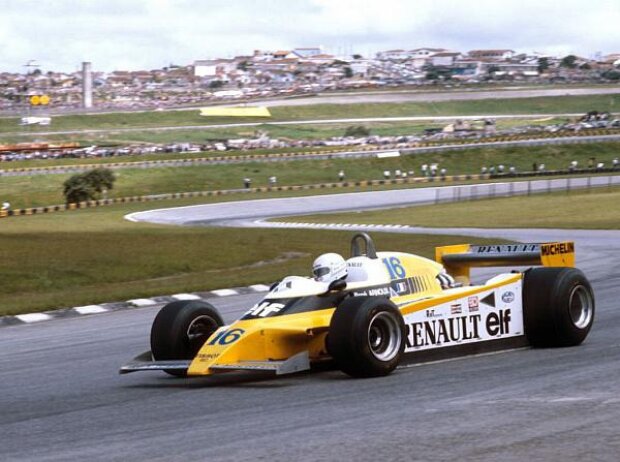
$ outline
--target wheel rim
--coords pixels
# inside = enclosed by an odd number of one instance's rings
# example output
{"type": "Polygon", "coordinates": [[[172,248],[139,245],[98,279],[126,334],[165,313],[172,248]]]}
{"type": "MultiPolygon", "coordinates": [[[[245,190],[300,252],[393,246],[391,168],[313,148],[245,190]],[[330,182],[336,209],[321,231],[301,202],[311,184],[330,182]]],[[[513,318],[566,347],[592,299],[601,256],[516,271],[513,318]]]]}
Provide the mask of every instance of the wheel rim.
{"type": "Polygon", "coordinates": [[[211,317],[206,315],[195,317],[187,328],[187,338],[191,350],[197,351],[207,339],[218,327],[217,321],[211,317]]]}
{"type": "Polygon", "coordinates": [[[582,329],[586,328],[591,322],[593,314],[593,301],[590,293],[583,285],[578,285],[571,292],[569,300],[569,312],[572,322],[577,328],[582,329]]]}
{"type": "Polygon", "coordinates": [[[375,357],[381,361],[389,361],[397,355],[400,349],[402,337],[400,326],[394,316],[387,312],[380,312],[373,317],[369,325],[368,332],[368,342],[370,350],[375,357]]]}

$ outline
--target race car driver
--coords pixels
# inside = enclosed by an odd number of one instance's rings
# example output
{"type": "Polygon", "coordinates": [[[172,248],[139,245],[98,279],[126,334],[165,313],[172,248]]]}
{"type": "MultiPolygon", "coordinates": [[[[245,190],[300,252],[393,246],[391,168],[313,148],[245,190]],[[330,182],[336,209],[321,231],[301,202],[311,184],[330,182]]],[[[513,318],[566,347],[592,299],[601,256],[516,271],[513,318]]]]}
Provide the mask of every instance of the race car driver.
{"type": "Polygon", "coordinates": [[[313,275],[315,280],[319,282],[328,283],[341,279],[344,280],[347,276],[347,268],[345,260],[341,255],[334,253],[326,253],[316,258],[313,264],[313,275]]]}

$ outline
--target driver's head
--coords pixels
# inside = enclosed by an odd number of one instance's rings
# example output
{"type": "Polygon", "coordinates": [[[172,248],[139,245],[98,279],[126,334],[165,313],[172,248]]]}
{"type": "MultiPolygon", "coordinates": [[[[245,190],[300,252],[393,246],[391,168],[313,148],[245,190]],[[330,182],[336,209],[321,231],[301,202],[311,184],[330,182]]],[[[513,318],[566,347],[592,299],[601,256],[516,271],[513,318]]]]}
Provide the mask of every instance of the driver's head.
{"type": "Polygon", "coordinates": [[[336,280],[345,278],[347,275],[347,269],[345,260],[341,255],[334,253],[327,253],[318,257],[313,264],[313,275],[315,279],[320,282],[325,282],[329,283],[336,280]]]}

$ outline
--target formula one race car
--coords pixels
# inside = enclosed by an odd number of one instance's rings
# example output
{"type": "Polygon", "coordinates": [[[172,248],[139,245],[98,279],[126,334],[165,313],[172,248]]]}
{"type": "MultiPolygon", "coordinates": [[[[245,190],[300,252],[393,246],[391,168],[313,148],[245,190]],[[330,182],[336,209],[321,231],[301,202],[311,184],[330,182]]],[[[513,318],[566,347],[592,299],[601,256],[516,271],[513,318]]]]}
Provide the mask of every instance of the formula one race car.
{"type": "Polygon", "coordinates": [[[162,370],[174,376],[203,376],[234,370],[271,371],[278,375],[310,369],[311,364],[332,360],[339,369],[354,377],[386,376],[402,361],[422,361],[436,358],[518,346],[553,347],[577,345],[584,341],[593,323],[595,307],[593,290],[582,272],[574,268],[574,244],[570,242],[535,244],[465,245],[437,247],[435,261],[403,252],[376,252],[372,239],[365,232],[354,235],[351,244],[351,256],[346,262],[345,276],[328,283],[305,277],[289,276],[273,286],[266,296],[232,324],[226,326],[214,307],[204,301],[177,301],[164,306],[154,320],[151,332],[151,349],[122,367],[120,373],[147,370],[162,370]],[[496,275],[481,285],[470,285],[470,268],[482,266],[525,266],[543,265],[543,267],[496,275]]]}

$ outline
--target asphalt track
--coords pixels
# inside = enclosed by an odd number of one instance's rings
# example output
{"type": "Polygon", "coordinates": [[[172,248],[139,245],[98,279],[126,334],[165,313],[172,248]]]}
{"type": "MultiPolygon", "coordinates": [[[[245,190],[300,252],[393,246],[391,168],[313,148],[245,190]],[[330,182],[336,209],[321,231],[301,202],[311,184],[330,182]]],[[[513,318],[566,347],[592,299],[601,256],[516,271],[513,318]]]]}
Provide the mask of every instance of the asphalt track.
{"type": "MultiPolygon", "coordinates": [[[[573,237],[577,242],[578,264],[591,278],[597,298],[597,311],[594,329],[581,347],[543,350],[525,349],[399,369],[386,379],[352,380],[337,371],[321,371],[280,378],[240,374],[216,378],[174,379],[158,373],[117,376],[117,367],[131,356],[148,348],[149,327],[157,309],[147,308],[5,328],[0,331],[0,461],[132,460],[443,460],[486,461],[561,460],[616,461],[620,452],[619,342],[620,312],[617,308],[620,291],[620,232],[530,230],[452,230],[461,233],[484,233],[530,241],[573,237]]],[[[218,299],[217,305],[229,321],[237,316],[257,298],[256,294],[218,299]]],[[[273,203],[256,211],[255,201],[248,201],[241,218],[252,220],[291,213],[273,203]]],[[[211,209],[201,210],[208,215],[198,217],[195,208],[173,209],[178,222],[215,221],[211,209]]],[[[338,210],[352,201],[341,195],[344,202],[320,200],[338,210]]],[[[356,203],[361,208],[386,205],[372,202],[372,196],[356,203]]],[[[300,199],[296,213],[306,213],[308,203],[300,199]]]]}
{"type": "Polygon", "coordinates": [[[400,102],[431,102],[467,100],[502,99],[564,96],[580,96],[610,94],[620,93],[620,86],[604,88],[550,88],[488,90],[472,91],[407,92],[374,92],[343,94],[322,94],[309,98],[285,99],[268,101],[262,104],[269,107],[280,106],[295,106],[319,104],[381,103],[400,102]]]}

